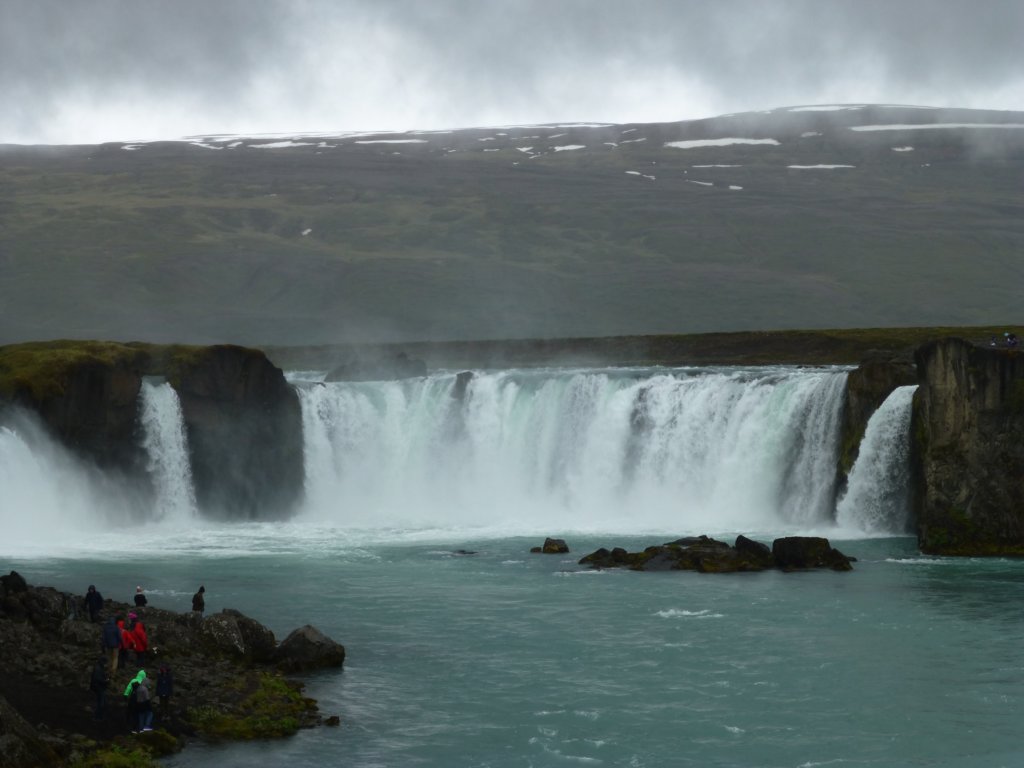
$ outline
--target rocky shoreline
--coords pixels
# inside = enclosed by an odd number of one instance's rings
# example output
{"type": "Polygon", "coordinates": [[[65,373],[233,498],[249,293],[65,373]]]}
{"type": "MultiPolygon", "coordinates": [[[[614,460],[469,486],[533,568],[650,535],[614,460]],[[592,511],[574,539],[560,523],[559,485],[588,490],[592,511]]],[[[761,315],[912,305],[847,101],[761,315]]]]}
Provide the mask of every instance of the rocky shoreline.
{"type": "Polygon", "coordinates": [[[134,735],[126,717],[123,691],[141,667],[132,660],[110,675],[105,718],[94,720],[94,695],[89,691],[90,674],[100,654],[102,625],[108,618],[139,609],[106,599],[99,622],[91,622],[80,596],[28,584],[14,571],[0,578],[0,646],[3,650],[4,674],[0,676],[0,764],[6,768],[149,766],[153,758],[179,751],[192,739],[227,740],[285,737],[310,726],[339,724],[337,717],[322,717],[314,700],[302,695],[303,684],[284,675],[343,665],[345,648],[307,624],[279,643],[269,628],[230,608],[214,615],[185,614],[149,607],[140,612],[151,642],[144,668],[152,680],[161,664],[172,668],[175,688],[166,706],[154,702],[154,731],[134,735]]]}

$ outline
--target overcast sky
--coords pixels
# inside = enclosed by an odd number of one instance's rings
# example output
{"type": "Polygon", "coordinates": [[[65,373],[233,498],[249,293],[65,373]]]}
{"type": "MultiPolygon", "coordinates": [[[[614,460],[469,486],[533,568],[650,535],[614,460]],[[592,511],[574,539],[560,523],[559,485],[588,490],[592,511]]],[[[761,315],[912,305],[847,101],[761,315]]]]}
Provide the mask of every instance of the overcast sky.
{"type": "Polygon", "coordinates": [[[799,104],[871,102],[1024,110],[1024,0],[81,0],[1,0],[0,11],[0,142],[55,143],[178,137],[206,133],[270,133],[421,129],[570,121],[624,122],[680,120],[799,104]]]}

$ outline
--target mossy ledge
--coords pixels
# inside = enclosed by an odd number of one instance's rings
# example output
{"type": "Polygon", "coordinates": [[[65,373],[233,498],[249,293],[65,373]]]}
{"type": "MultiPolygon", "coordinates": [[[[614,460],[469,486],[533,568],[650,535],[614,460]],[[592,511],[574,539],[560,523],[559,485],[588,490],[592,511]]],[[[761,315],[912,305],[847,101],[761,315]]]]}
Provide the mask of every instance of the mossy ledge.
{"type": "MultiPolygon", "coordinates": [[[[345,649],[324,636],[336,652],[314,656],[287,639],[279,645],[270,629],[232,609],[204,617],[148,607],[141,613],[150,639],[150,655],[143,667],[152,680],[161,664],[169,666],[174,673],[174,691],[166,707],[154,702],[154,731],[131,735],[122,692],[139,667],[133,662],[111,674],[105,719],[94,720],[88,683],[100,643],[102,623],[90,623],[80,596],[29,585],[18,573],[0,576],[0,648],[4,648],[5,668],[0,680],[0,764],[6,768],[68,767],[75,768],[137,768],[154,764],[155,759],[181,750],[194,738],[212,741],[282,738],[322,723],[316,701],[303,695],[303,682],[283,676],[282,671],[341,667],[345,649]]],[[[102,622],[127,613],[130,605],[106,600],[101,614],[102,622]]],[[[304,626],[288,637],[313,630],[304,626]]]]}

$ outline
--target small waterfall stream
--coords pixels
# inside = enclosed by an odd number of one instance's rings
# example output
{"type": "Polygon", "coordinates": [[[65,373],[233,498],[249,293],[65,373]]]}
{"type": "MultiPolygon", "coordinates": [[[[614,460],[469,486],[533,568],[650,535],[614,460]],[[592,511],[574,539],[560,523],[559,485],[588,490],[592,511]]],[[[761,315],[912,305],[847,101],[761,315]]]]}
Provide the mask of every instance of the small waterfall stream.
{"type": "Polygon", "coordinates": [[[169,383],[145,379],[140,394],[140,420],[143,431],[143,446],[148,458],[147,467],[152,477],[155,493],[155,507],[152,515],[156,520],[181,521],[197,516],[197,508],[184,423],[178,395],[169,383]]]}
{"type": "Polygon", "coordinates": [[[897,387],[870,418],[854,465],[849,476],[847,492],[837,506],[837,522],[841,527],[868,532],[905,533],[908,527],[909,511],[909,448],[912,399],[917,386],[897,387]]]}

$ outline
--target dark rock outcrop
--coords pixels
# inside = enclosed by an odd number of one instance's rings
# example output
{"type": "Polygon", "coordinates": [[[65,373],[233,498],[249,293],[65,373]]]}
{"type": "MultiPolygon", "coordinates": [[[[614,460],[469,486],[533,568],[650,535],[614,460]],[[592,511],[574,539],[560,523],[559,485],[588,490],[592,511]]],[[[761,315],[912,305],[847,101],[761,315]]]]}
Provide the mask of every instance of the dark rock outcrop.
{"type": "Polygon", "coordinates": [[[851,559],[831,547],[827,539],[808,537],[790,537],[775,540],[771,549],[764,544],[740,535],[733,546],[703,535],[696,537],[686,537],[660,545],[651,546],[640,552],[630,553],[620,547],[610,551],[602,548],[581,558],[579,564],[599,568],[623,567],[640,571],[689,570],[707,573],[722,573],[758,571],[774,568],[793,570],[808,568],[830,568],[834,570],[852,570],[851,559]]]}
{"type": "Polygon", "coordinates": [[[473,371],[463,371],[457,374],[451,393],[452,398],[460,402],[464,400],[466,391],[470,383],[473,379],[475,375],[473,371]]]}
{"type": "Polygon", "coordinates": [[[0,764],[6,768],[50,768],[61,763],[59,756],[40,737],[39,733],[8,703],[4,697],[0,695],[0,764]]]}
{"type": "Polygon", "coordinates": [[[947,339],[923,345],[915,354],[921,381],[914,399],[912,461],[915,515],[920,548],[927,553],[962,555],[1024,555],[1024,353],[1016,349],[978,347],[961,339],[947,339]]]}
{"type": "Polygon", "coordinates": [[[556,554],[564,554],[570,552],[567,543],[562,539],[551,538],[547,537],[541,547],[531,547],[531,553],[556,554]]]}
{"type": "Polygon", "coordinates": [[[869,419],[894,390],[901,386],[917,384],[917,372],[911,356],[888,353],[875,353],[862,361],[858,367],[849,373],[845,390],[840,442],[838,476],[842,488],[858,456],[860,444],[864,436],[869,419]]]}
{"type": "Polygon", "coordinates": [[[303,480],[301,411],[297,395],[280,370],[271,364],[262,351],[228,345],[201,348],[179,362],[170,380],[179,396],[187,433],[197,500],[201,508],[216,514],[253,519],[276,517],[290,510],[300,498],[303,480]]]}
{"type": "Polygon", "coordinates": [[[310,625],[306,625],[293,631],[278,647],[275,657],[275,662],[280,669],[291,672],[304,671],[341,666],[345,658],[345,648],[310,625]]]}
{"type": "Polygon", "coordinates": [[[828,539],[821,537],[786,537],[773,540],[772,553],[776,567],[786,571],[826,568],[838,571],[847,571],[852,570],[851,560],[838,550],[832,547],[828,539]]]}

